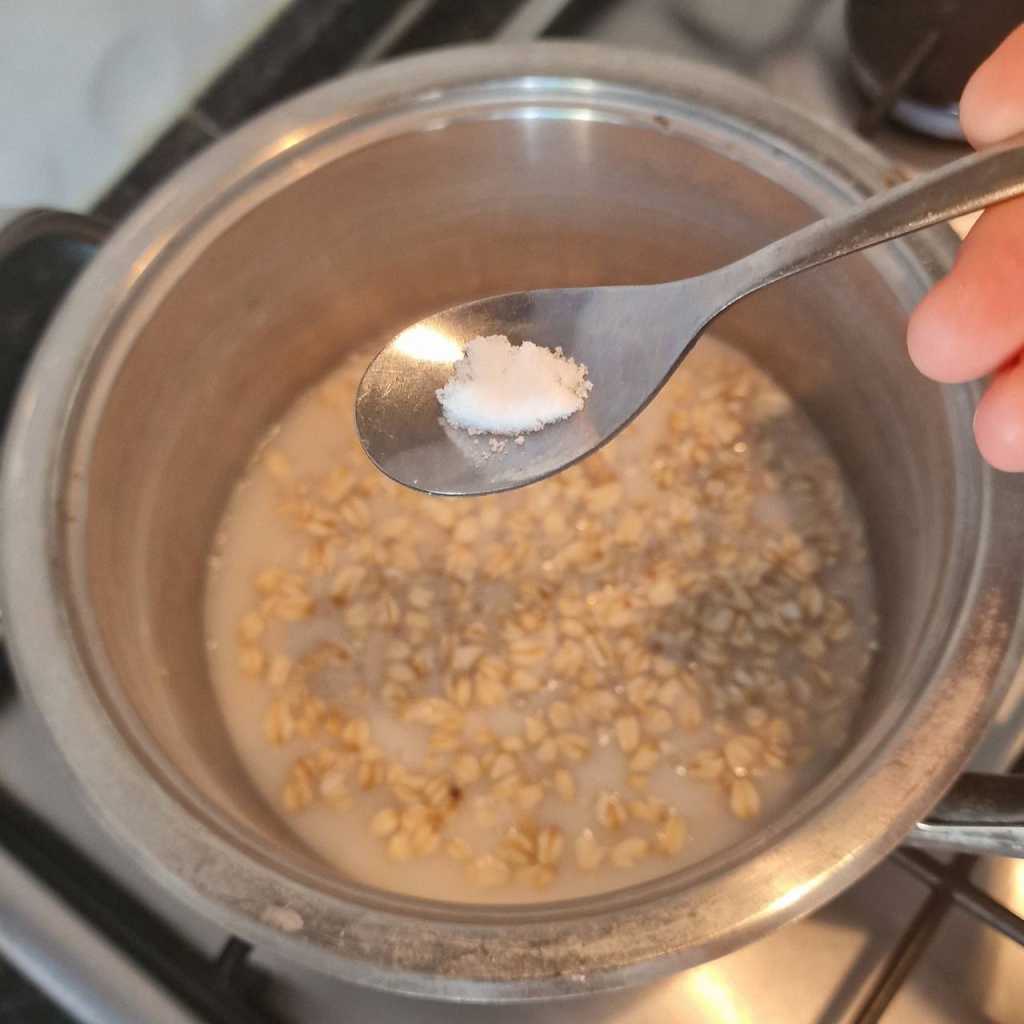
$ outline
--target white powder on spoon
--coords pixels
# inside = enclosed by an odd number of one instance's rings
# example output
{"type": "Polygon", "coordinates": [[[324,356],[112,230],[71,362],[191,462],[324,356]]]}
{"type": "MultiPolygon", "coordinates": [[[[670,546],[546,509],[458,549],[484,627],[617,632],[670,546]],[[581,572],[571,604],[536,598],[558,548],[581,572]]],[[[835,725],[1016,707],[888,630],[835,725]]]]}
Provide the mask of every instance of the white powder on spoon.
{"type": "Polygon", "coordinates": [[[551,350],[527,341],[514,347],[505,336],[496,335],[471,339],[466,346],[463,358],[455,363],[453,375],[437,395],[447,422],[472,433],[519,435],[540,430],[548,424],[565,419],[582,409],[592,385],[586,378],[586,367],[563,355],[560,348],[551,350]]]}

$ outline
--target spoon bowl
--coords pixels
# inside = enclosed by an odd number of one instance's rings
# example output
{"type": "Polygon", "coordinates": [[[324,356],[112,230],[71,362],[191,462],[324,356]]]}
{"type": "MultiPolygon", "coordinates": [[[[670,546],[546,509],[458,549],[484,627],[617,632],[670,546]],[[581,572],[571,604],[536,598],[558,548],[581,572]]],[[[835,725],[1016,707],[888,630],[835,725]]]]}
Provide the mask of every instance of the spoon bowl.
{"type": "Polygon", "coordinates": [[[696,321],[703,276],[670,285],[551,289],[500,295],[459,305],[415,324],[397,336],[376,357],[361,381],[356,404],[357,428],[366,452],[387,476],[414,489],[442,495],[476,495],[512,489],[536,482],[578,461],[621,431],[650,401],[691,346],[680,346],[681,336],[695,342],[704,324],[696,321]],[[508,437],[494,440],[450,425],[442,417],[436,393],[448,380],[467,343],[477,335],[502,334],[514,340],[530,340],[549,349],[560,345],[564,354],[586,365],[593,389],[581,412],[525,436],[522,445],[508,437]]]}
{"type": "Polygon", "coordinates": [[[416,490],[441,495],[481,495],[529,485],[570,466],[612,439],[646,407],[692,348],[708,324],[742,297],[794,274],[879,243],[1024,194],[1024,146],[1019,139],[954,162],[872,198],[851,211],[813,223],[733,263],[695,277],[660,284],[535,290],[485,298],[454,306],[404,329],[381,350],[365,373],[357,393],[355,409],[357,430],[366,453],[387,476],[416,490]],[[468,342],[476,336],[496,334],[555,348],[587,367],[592,390],[581,412],[524,437],[522,443],[474,434],[444,421],[436,394],[450,377],[468,342]]]}

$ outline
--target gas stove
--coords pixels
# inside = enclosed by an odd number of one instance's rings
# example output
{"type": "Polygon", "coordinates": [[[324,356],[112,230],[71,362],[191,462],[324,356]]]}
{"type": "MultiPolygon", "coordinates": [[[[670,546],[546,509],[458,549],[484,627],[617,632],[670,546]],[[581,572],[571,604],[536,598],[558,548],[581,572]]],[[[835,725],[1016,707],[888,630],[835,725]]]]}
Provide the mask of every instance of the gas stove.
{"type": "MultiPolygon", "coordinates": [[[[172,1021],[275,1022],[395,1021],[442,1022],[704,1021],[809,1024],[1024,1022],[1024,862],[963,857],[941,860],[904,848],[823,910],[729,956],[646,988],[547,1004],[487,1007],[417,1002],[309,974],[212,926],[155,885],[89,814],[80,792],[43,727],[3,669],[0,683],[0,1022],[85,1021],[107,1024],[172,1021]]],[[[908,175],[965,153],[948,114],[959,85],[918,78],[941,53],[957,12],[948,4],[916,4],[923,26],[880,63],[865,40],[877,10],[904,5],[824,0],[566,0],[295,0],[160,136],[125,175],[96,202],[93,213],[114,224],[182,162],[259,110],[321,80],[390,57],[440,45],[472,41],[520,42],[537,37],[580,38],[709,62],[731,69],[829,123],[864,132],[908,175]]],[[[1021,676],[977,755],[976,767],[1003,771],[1016,760],[1024,730],[1024,681],[1021,676]]],[[[67,253],[54,279],[68,280],[84,254],[67,253]]]]}

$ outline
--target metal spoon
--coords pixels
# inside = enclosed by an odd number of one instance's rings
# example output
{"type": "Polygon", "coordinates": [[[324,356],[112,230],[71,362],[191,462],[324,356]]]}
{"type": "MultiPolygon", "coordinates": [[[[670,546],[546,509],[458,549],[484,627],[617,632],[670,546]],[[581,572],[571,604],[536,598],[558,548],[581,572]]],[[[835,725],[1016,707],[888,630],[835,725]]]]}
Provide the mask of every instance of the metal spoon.
{"type": "Polygon", "coordinates": [[[1019,139],[959,160],[867,200],[855,209],[811,224],[735,262],[696,277],[661,284],[539,290],[490,297],[453,307],[423,320],[397,335],[374,359],[360,383],[355,408],[357,429],[367,454],[387,476],[416,490],[443,495],[481,495],[531,484],[570,466],[614,437],[652,400],[712,320],[736,301],[769,284],[850,253],[1024,194],[1024,143],[1019,139]],[[514,342],[528,339],[546,347],[558,346],[588,369],[593,388],[582,412],[527,436],[523,445],[507,444],[499,455],[491,452],[487,443],[443,422],[435,392],[447,381],[467,342],[477,335],[504,334],[514,342]]]}

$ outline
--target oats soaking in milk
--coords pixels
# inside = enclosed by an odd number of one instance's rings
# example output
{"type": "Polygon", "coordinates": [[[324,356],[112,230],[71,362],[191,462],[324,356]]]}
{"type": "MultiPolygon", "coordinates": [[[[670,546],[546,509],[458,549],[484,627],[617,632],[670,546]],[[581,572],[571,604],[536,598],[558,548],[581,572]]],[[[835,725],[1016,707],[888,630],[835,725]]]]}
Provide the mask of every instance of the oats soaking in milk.
{"type": "Polygon", "coordinates": [[[644,415],[616,441],[578,466],[526,490],[473,500],[421,496],[390,482],[364,458],[350,420],[354,393],[365,360],[353,359],[297,402],[260,448],[229,503],[211,560],[206,615],[212,676],[228,730],[252,779],[299,837],[341,872],[364,883],[425,897],[499,902],[561,899],[634,884],[710,857],[749,835],[806,789],[835,760],[859,703],[875,632],[872,586],[861,521],[822,440],[782,391],[738,353],[706,338],[644,415]]]}

